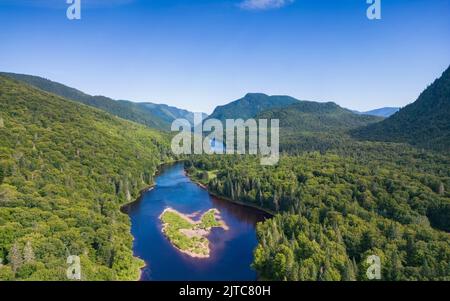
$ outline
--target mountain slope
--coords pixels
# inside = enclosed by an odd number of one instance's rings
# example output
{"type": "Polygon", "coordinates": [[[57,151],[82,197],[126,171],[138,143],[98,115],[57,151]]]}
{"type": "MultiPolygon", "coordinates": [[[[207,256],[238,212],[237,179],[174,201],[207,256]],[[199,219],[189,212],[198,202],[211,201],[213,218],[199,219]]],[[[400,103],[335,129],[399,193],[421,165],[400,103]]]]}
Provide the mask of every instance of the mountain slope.
{"type": "Polygon", "coordinates": [[[129,231],[130,226],[128,217],[120,212],[120,205],[136,198],[140,190],[152,182],[152,176],[158,164],[167,159],[170,153],[168,137],[147,127],[123,120],[100,110],[73,102],[0,75],[0,256],[3,260],[0,270],[0,279],[66,280],[67,255],[80,255],[83,269],[82,276],[84,280],[137,279],[142,262],[132,256],[132,237],[129,231]],[[21,257],[31,246],[33,256],[21,257]]]}
{"type": "Polygon", "coordinates": [[[300,101],[300,102],[281,108],[264,111],[257,116],[257,119],[280,119],[280,141],[282,150],[286,151],[309,150],[325,150],[335,145],[342,144],[347,138],[347,132],[352,129],[367,125],[382,120],[382,118],[373,116],[355,114],[349,110],[343,108],[332,102],[322,103],[306,101],[300,101]]]}
{"type": "MultiPolygon", "coordinates": [[[[149,110],[155,115],[168,124],[171,124],[173,120],[181,118],[186,119],[192,124],[194,124],[194,113],[190,111],[178,108],[164,104],[156,104],[147,102],[145,103],[138,103],[138,106],[142,107],[146,110],[149,110]]],[[[204,120],[208,115],[204,113],[201,113],[204,120]]]]}
{"type": "Polygon", "coordinates": [[[258,115],[258,118],[276,119],[280,119],[280,126],[283,128],[308,132],[341,132],[367,124],[371,122],[375,122],[381,120],[381,118],[370,116],[354,114],[354,113],[339,106],[332,102],[322,103],[306,101],[301,101],[297,103],[283,108],[279,108],[265,111],[258,115]]]}
{"type": "Polygon", "coordinates": [[[209,117],[221,120],[230,119],[236,119],[240,118],[245,120],[254,117],[261,112],[272,108],[281,107],[289,105],[298,102],[298,100],[294,98],[287,96],[269,96],[265,94],[259,93],[249,93],[242,98],[232,102],[223,106],[218,106],[214,111],[209,117]]]}
{"type": "Polygon", "coordinates": [[[399,142],[406,142],[415,146],[445,151],[450,151],[450,67],[441,75],[441,77],[424,90],[415,102],[403,108],[397,113],[382,122],[353,131],[355,137],[371,140],[399,142]]]}
{"type": "Polygon", "coordinates": [[[116,100],[103,96],[92,96],[78,90],[50,80],[40,77],[28,75],[11,73],[4,73],[0,72],[0,75],[4,75],[26,83],[40,89],[60,96],[69,99],[91,106],[98,108],[122,118],[143,124],[150,127],[158,129],[169,130],[171,122],[177,118],[192,118],[193,113],[188,111],[164,105],[149,103],[137,103],[125,100],[116,100]]]}
{"type": "Polygon", "coordinates": [[[352,111],[355,113],[359,114],[375,116],[382,117],[386,118],[391,116],[400,110],[400,108],[396,107],[384,107],[382,108],[376,109],[364,112],[352,111]]]}

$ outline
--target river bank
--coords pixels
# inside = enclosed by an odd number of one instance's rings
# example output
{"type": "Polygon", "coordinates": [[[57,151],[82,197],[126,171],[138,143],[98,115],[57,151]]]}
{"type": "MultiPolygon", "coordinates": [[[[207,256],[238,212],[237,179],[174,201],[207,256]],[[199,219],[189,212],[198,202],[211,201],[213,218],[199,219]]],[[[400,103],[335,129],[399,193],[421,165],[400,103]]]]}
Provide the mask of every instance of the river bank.
{"type": "Polygon", "coordinates": [[[247,203],[236,200],[234,200],[225,196],[221,195],[209,190],[209,188],[203,183],[198,179],[197,179],[190,174],[186,171],[185,170],[185,174],[195,183],[201,188],[207,191],[210,195],[219,199],[223,200],[239,205],[259,210],[271,216],[272,217],[277,213],[273,211],[254,204],[247,203]]]}
{"type": "MultiPolygon", "coordinates": [[[[154,189],[156,185],[155,183],[151,183],[150,185],[146,186],[140,190],[137,196],[133,201],[126,203],[122,204],[119,209],[122,214],[126,214],[128,217],[129,213],[129,208],[138,202],[142,200],[144,194],[154,189]]],[[[152,176],[155,178],[159,174],[166,168],[170,166],[179,162],[185,161],[183,160],[170,160],[172,161],[167,161],[162,163],[158,165],[155,171],[152,176]]],[[[143,261],[143,264],[139,266],[139,276],[138,276],[133,280],[136,281],[140,281],[142,278],[142,273],[143,269],[147,267],[147,265],[143,259],[139,257],[135,256],[133,256],[139,260],[143,261]]],[[[131,229],[130,227],[130,231],[131,233],[131,229]]],[[[133,236],[133,240],[135,239],[133,236]]]]}
{"type": "MultiPolygon", "coordinates": [[[[225,200],[221,200],[210,195],[207,190],[200,187],[185,174],[183,163],[178,163],[161,166],[160,171],[150,192],[144,189],[141,199],[127,206],[126,210],[131,220],[131,233],[133,237],[133,255],[145,261],[146,265],[142,270],[141,280],[245,280],[249,281],[258,279],[256,273],[251,267],[253,259],[253,251],[257,244],[256,235],[256,224],[266,219],[268,215],[261,211],[247,206],[241,206],[225,200]],[[183,236],[191,237],[196,234],[207,235],[209,251],[209,257],[201,258],[189,256],[175,248],[162,231],[161,213],[167,208],[172,208],[181,213],[195,223],[203,213],[207,212],[214,208],[218,210],[222,219],[229,230],[213,229],[208,234],[202,230],[197,233],[190,230],[180,230],[183,236]]],[[[214,222],[213,216],[216,211],[211,211],[207,220],[214,222]]],[[[181,220],[186,223],[186,218],[181,220]]]]}
{"type": "MultiPolygon", "coordinates": [[[[156,184],[155,183],[151,183],[151,184],[146,186],[142,189],[139,192],[137,198],[132,201],[125,203],[120,206],[120,211],[124,214],[128,214],[128,208],[137,202],[141,201],[143,194],[148,192],[154,189],[156,184]]],[[[164,169],[173,165],[177,163],[183,162],[186,160],[173,160],[171,161],[167,161],[162,163],[157,166],[156,170],[152,175],[154,178],[158,176],[164,169]]]]}

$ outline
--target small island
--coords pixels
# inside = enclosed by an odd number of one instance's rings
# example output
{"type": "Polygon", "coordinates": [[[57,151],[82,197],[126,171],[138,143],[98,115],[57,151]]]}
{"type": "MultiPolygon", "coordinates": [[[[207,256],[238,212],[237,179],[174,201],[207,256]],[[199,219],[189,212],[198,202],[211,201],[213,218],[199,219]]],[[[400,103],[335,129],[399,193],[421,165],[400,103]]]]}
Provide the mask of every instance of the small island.
{"type": "Polygon", "coordinates": [[[162,232],[178,250],[190,256],[198,258],[208,258],[210,255],[209,241],[206,236],[209,234],[212,228],[222,228],[228,231],[228,227],[222,219],[219,210],[215,209],[211,209],[204,213],[198,221],[195,221],[188,215],[183,214],[171,208],[166,208],[159,217],[163,224],[162,232]]]}

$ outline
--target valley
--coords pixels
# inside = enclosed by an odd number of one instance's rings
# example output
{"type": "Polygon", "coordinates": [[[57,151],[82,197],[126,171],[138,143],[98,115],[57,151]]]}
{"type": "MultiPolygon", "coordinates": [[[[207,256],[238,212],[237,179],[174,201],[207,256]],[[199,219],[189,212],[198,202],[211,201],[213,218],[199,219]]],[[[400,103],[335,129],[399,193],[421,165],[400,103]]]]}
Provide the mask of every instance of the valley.
{"type": "Polygon", "coordinates": [[[375,255],[381,258],[383,280],[450,280],[450,163],[448,138],[450,97],[448,69],[415,102],[387,118],[355,113],[331,102],[322,103],[298,100],[292,97],[250,93],[238,100],[217,108],[209,118],[255,118],[280,120],[280,161],[274,166],[261,166],[259,155],[175,155],[169,147],[173,134],[166,130],[175,118],[191,118],[194,113],[172,107],[147,103],[140,104],[84,94],[78,90],[39,77],[2,73],[0,80],[0,280],[65,280],[67,254],[81,256],[82,280],[215,280],[366,280],[367,256],[375,255]],[[119,209],[127,203],[125,215],[119,209]],[[438,108],[438,112],[430,111],[431,106],[438,108]],[[208,191],[195,184],[200,182],[208,191]]]}
{"type": "Polygon", "coordinates": [[[231,203],[227,201],[212,196],[205,190],[192,181],[185,175],[183,163],[176,163],[164,167],[155,179],[155,187],[150,191],[143,193],[142,197],[127,207],[127,212],[131,220],[131,232],[134,237],[133,248],[135,256],[144,260],[146,264],[142,271],[141,280],[257,280],[257,273],[250,267],[253,256],[253,250],[257,244],[255,227],[257,223],[263,221],[271,216],[261,211],[231,203]],[[202,236],[191,239],[186,232],[182,233],[183,229],[193,229],[195,225],[202,236]],[[220,220],[215,216],[220,210],[220,220]]]}

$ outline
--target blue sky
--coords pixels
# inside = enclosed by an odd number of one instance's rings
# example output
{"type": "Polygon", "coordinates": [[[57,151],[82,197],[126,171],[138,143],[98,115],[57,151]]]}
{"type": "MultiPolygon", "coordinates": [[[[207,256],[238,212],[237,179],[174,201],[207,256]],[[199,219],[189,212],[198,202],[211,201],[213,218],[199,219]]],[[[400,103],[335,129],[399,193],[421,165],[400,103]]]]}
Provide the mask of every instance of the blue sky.
{"type": "Polygon", "coordinates": [[[66,0],[0,0],[0,70],[42,76],[77,88],[90,94],[98,94],[120,99],[165,103],[192,110],[210,113],[214,107],[242,97],[246,92],[259,92],[290,95],[303,100],[332,101],[351,109],[366,110],[384,106],[403,106],[415,100],[420,92],[450,65],[450,0],[382,0],[382,20],[369,21],[366,16],[367,0],[109,0],[82,0],[82,20],[69,21],[66,17],[66,0]]]}

